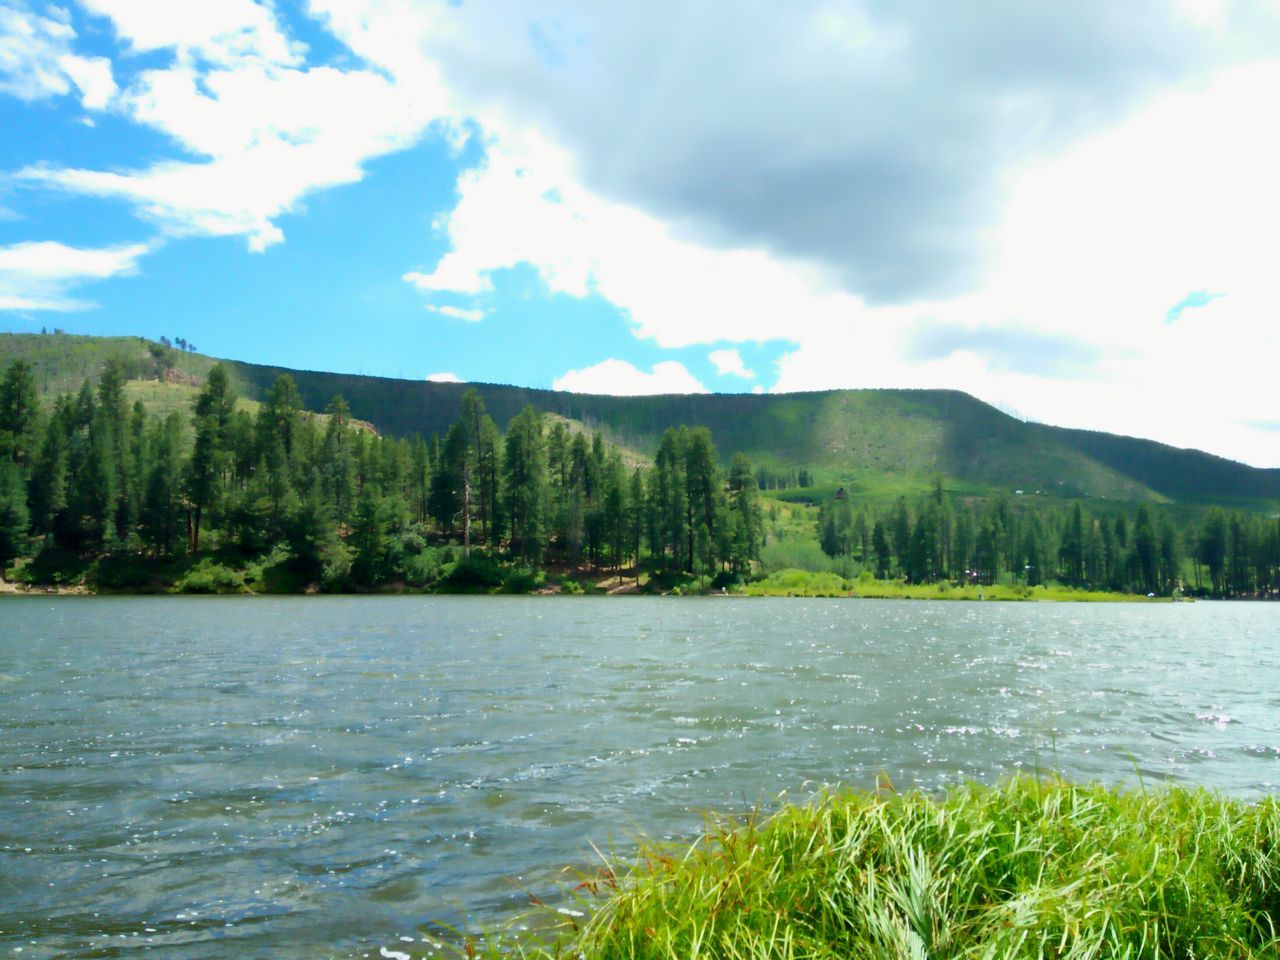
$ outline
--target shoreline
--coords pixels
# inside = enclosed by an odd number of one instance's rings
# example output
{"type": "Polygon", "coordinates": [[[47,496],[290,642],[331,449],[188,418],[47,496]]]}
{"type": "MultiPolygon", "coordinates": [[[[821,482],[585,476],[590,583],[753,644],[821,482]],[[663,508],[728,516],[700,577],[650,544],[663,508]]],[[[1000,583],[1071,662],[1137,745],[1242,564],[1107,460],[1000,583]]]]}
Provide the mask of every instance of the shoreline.
{"type": "Polygon", "coordinates": [[[345,591],[326,591],[315,589],[288,591],[252,590],[202,591],[164,588],[150,590],[102,589],[83,584],[26,584],[0,579],[0,596],[157,597],[395,597],[399,596],[548,597],[636,597],[683,599],[720,599],[733,600],[782,599],[888,600],[909,602],[934,601],[969,603],[1139,603],[1144,604],[1177,602],[1192,603],[1202,600],[1263,601],[1269,598],[1251,597],[1221,598],[1181,598],[1172,602],[1170,598],[1081,590],[1079,596],[1048,591],[1044,594],[1009,595],[995,592],[976,595],[962,587],[944,591],[931,591],[932,584],[911,591],[786,592],[751,591],[750,587],[729,592],[708,589],[704,591],[658,592],[631,589],[568,591],[542,588],[524,591],[492,591],[415,588],[402,586],[345,591]]]}

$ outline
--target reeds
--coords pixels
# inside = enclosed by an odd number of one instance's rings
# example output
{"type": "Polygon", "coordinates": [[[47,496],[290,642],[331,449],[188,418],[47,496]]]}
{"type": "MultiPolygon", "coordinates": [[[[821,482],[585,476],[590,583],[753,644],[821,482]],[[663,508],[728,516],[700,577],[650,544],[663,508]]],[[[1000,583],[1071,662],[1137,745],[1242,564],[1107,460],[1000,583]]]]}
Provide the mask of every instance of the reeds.
{"type": "Polygon", "coordinates": [[[660,844],[645,845],[627,876],[585,885],[580,895],[597,903],[586,925],[552,948],[518,948],[525,955],[648,960],[839,958],[929,958],[1280,958],[1280,806],[1274,798],[1251,804],[1202,790],[1170,787],[1146,793],[1018,777],[996,787],[969,785],[936,797],[920,793],[826,793],[807,804],[786,806],[767,820],[714,820],[703,837],[681,852],[660,844]]]}

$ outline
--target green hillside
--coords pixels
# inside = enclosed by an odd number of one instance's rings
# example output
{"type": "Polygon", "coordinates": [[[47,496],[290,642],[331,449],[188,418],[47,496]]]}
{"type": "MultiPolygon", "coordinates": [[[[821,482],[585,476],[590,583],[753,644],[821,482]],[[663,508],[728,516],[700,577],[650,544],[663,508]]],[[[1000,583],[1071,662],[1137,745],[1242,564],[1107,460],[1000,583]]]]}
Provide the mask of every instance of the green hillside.
{"type": "Polygon", "coordinates": [[[0,367],[6,367],[13,359],[23,359],[32,365],[41,396],[46,399],[77,390],[85,379],[96,380],[108,359],[118,359],[122,364],[127,378],[131,380],[154,380],[198,386],[217,359],[197,354],[190,354],[138,337],[99,337],[58,334],[0,334],[0,367]]]}
{"type": "MultiPolygon", "coordinates": [[[[833,482],[870,482],[886,476],[924,480],[937,473],[977,487],[1040,490],[1066,496],[1090,496],[1114,499],[1164,499],[1139,481],[961,392],[918,390],[854,390],[775,395],[673,395],[642,397],[598,396],[475,383],[495,421],[505,424],[527,404],[602,429],[612,441],[652,454],[664,429],[683,423],[708,426],[723,457],[741,452],[764,465],[802,465],[818,469],[833,482]]],[[[433,383],[304,371],[235,362],[232,369],[249,396],[260,396],[281,372],[293,376],[308,407],[321,408],[336,393],[342,393],[355,413],[392,436],[443,433],[459,415],[462,397],[471,384],[433,383]]]]}
{"type": "MultiPolygon", "coordinates": [[[[1280,471],[1255,468],[1196,451],[1181,450],[1146,440],[1025,423],[963,393],[940,390],[848,390],[776,395],[675,395],[648,397],[596,396],[475,383],[495,421],[503,426],[527,404],[602,431],[611,441],[651,455],[664,429],[680,424],[706,425],[725,460],[740,451],[762,466],[805,466],[825,483],[847,485],[866,494],[881,488],[921,485],[941,473],[959,490],[979,494],[996,490],[1121,500],[1253,502],[1280,500],[1280,471]]],[[[443,434],[460,413],[462,396],[470,386],[308,371],[228,361],[236,387],[246,398],[260,400],[280,373],[291,374],[307,408],[321,411],[335,394],[343,394],[353,414],[391,437],[443,434]]],[[[0,336],[0,365],[19,355],[32,363],[44,395],[76,389],[86,376],[95,376],[109,356],[121,358],[131,378],[192,385],[200,381],[215,359],[164,348],[143,339],[11,334],[0,336]]]]}
{"type": "Polygon", "coordinates": [[[1175,500],[1225,502],[1235,500],[1273,499],[1280,495],[1280,469],[1259,469],[1197,450],[1177,448],[1149,440],[1084,430],[1039,426],[1039,430],[1093,459],[1175,500]]]}

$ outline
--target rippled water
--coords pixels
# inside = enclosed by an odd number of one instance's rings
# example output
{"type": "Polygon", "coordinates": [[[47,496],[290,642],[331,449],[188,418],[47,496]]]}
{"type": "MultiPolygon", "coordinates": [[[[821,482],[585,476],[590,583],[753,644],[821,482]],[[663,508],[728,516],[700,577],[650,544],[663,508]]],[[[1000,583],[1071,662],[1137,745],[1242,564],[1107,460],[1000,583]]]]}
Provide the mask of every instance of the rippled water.
{"type": "Polygon", "coordinates": [[[536,895],[555,897],[558,867],[589,864],[595,846],[625,851],[635,835],[684,836],[697,829],[703,809],[738,810],[837,781],[868,788],[883,774],[899,787],[983,780],[1039,765],[1075,778],[1192,782],[1246,797],[1273,790],[1280,779],[1280,609],[1264,604],[1040,605],[842,601],[609,598],[7,598],[0,602],[0,951],[27,957],[189,957],[427,955],[442,925],[493,924],[536,895]]]}

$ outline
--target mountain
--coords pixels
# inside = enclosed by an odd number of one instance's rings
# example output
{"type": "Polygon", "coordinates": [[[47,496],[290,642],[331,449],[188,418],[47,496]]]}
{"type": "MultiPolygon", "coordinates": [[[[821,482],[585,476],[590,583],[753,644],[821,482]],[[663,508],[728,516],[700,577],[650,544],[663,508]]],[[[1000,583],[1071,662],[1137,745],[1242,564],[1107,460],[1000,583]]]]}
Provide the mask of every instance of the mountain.
{"type": "MultiPolygon", "coordinates": [[[[623,397],[585,395],[491,384],[436,383],[298,370],[226,360],[241,394],[260,401],[278,375],[292,376],[307,408],[320,411],[340,392],[355,415],[390,436],[443,434],[460,412],[462,395],[474,385],[495,421],[502,427],[527,404],[605,432],[612,441],[652,455],[665,428],[681,424],[707,426],[724,460],[741,451],[766,468],[805,467],[825,481],[871,492],[925,482],[939,473],[960,491],[981,494],[999,490],[1106,499],[1205,502],[1270,501],[1280,499],[1280,469],[1259,469],[1194,450],[1182,450],[1147,440],[1022,422],[962,392],[946,390],[844,390],[772,395],[718,394],[623,397]]],[[[216,359],[162,348],[143,339],[11,334],[0,336],[0,366],[21,355],[34,364],[41,388],[49,394],[75,389],[114,355],[124,361],[130,378],[189,385],[199,381],[216,359]]]]}

